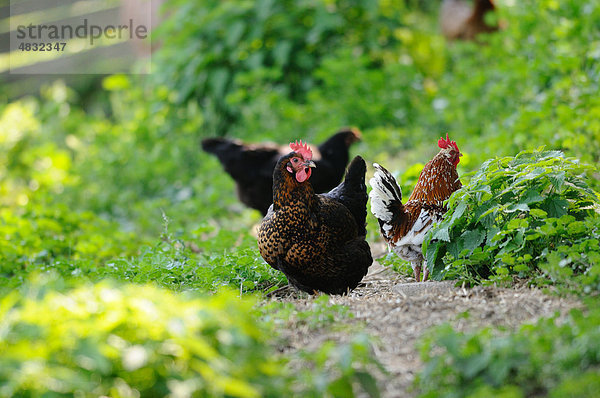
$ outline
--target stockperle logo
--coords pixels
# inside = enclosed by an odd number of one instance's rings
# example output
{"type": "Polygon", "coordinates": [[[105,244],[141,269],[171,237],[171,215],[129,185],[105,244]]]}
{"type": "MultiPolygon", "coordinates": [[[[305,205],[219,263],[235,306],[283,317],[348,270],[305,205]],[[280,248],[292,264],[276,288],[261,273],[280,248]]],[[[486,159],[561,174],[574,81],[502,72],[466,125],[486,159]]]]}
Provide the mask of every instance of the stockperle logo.
{"type": "Polygon", "coordinates": [[[150,1],[137,1],[135,9],[122,6],[130,0],[10,0],[10,59],[9,74],[94,74],[133,73],[150,73],[151,45],[150,41],[151,17],[150,1]]]}

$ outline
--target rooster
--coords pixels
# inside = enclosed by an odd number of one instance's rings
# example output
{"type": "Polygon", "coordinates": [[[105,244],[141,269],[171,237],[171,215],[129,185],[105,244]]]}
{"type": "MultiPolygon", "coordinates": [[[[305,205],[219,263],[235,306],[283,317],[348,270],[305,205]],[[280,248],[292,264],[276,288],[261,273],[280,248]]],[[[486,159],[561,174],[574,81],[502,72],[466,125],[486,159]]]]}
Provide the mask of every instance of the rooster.
{"type": "MultiPolygon", "coordinates": [[[[204,151],[216,155],[228,174],[235,180],[238,196],[241,202],[251,208],[259,210],[264,216],[272,202],[273,196],[273,171],[279,158],[289,152],[288,148],[269,143],[253,144],[247,144],[240,141],[223,138],[207,138],[201,142],[204,151]]],[[[355,128],[342,128],[322,144],[311,150],[315,152],[314,160],[317,167],[311,181],[314,190],[318,193],[327,192],[340,183],[349,160],[349,147],[361,137],[360,131],[355,128]]]]}
{"type": "Polygon", "coordinates": [[[372,260],[370,248],[365,239],[366,231],[367,198],[365,181],[366,163],[359,155],[350,163],[344,181],[328,193],[315,195],[310,179],[316,163],[312,160],[312,151],[306,144],[296,143],[289,144],[293,152],[280,158],[273,172],[273,203],[258,229],[258,244],[261,255],[272,267],[284,273],[291,284],[301,290],[313,294],[318,290],[330,294],[343,294],[356,287],[367,272],[372,260]]]}
{"type": "MultiPolygon", "coordinates": [[[[456,168],[462,155],[459,150],[455,141],[450,141],[447,134],[446,139],[440,138],[438,145],[441,149],[435,157],[425,165],[419,176],[417,183],[407,202],[403,205],[401,192],[394,177],[383,167],[375,163],[375,171],[374,176],[369,182],[372,188],[370,193],[371,203],[371,211],[378,220],[381,234],[391,250],[403,259],[411,263],[415,279],[420,281],[422,267],[424,260],[422,252],[422,244],[425,236],[435,222],[440,221],[447,210],[443,203],[451,194],[462,187],[456,168]]],[[[429,270],[425,264],[423,275],[424,281],[428,280],[429,270]]]]}
{"type": "Polygon", "coordinates": [[[493,0],[474,0],[472,5],[464,0],[444,0],[440,12],[440,23],[443,35],[450,40],[474,40],[479,33],[491,32],[496,31],[498,27],[488,25],[485,21],[485,15],[495,9],[493,0]]]}

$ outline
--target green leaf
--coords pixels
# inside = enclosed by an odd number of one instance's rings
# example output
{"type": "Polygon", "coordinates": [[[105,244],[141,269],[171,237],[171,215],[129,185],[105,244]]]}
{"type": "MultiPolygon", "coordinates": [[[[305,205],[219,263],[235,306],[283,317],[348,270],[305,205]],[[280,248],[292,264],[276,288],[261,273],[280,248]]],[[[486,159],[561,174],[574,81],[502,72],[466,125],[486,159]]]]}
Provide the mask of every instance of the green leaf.
{"type": "Polygon", "coordinates": [[[529,214],[534,217],[539,218],[543,218],[547,217],[547,212],[543,211],[545,210],[537,209],[530,209],[529,214]]]}
{"type": "Polygon", "coordinates": [[[350,381],[345,377],[340,377],[328,386],[327,390],[332,396],[341,398],[346,397],[350,397],[354,396],[352,385],[350,381]]]}
{"type": "Polygon", "coordinates": [[[506,226],[506,230],[510,231],[519,229],[523,228],[527,228],[529,224],[527,220],[526,219],[514,218],[509,221],[506,226]]]}
{"type": "Polygon", "coordinates": [[[276,64],[281,67],[288,64],[290,60],[290,56],[292,48],[292,41],[283,40],[278,42],[273,49],[273,54],[276,64]]]}
{"type": "Polygon", "coordinates": [[[586,224],[582,221],[575,221],[571,223],[569,223],[567,228],[568,232],[573,235],[578,235],[586,233],[587,229],[586,224]]]}
{"type": "Polygon", "coordinates": [[[380,397],[380,393],[377,384],[376,379],[369,373],[361,371],[355,371],[355,375],[359,382],[362,387],[369,396],[369,397],[376,398],[380,397]]]}
{"type": "Polygon", "coordinates": [[[545,235],[551,236],[557,233],[557,231],[556,227],[552,223],[548,222],[547,223],[539,227],[539,230],[545,235]]]}
{"type": "Polygon", "coordinates": [[[460,202],[454,211],[453,210],[452,216],[450,220],[449,225],[452,226],[454,225],[455,221],[462,217],[467,208],[467,204],[465,202],[461,202],[461,204],[460,202]]]}
{"type": "Polygon", "coordinates": [[[560,159],[564,158],[564,153],[561,151],[557,150],[553,150],[551,151],[544,151],[539,154],[539,160],[541,161],[549,159],[560,159]]]}
{"type": "Polygon", "coordinates": [[[226,38],[226,42],[228,47],[233,47],[237,45],[245,31],[246,27],[246,23],[241,20],[237,20],[232,24],[228,27],[226,38]]]}
{"type": "Polygon", "coordinates": [[[486,237],[486,231],[478,229],[470,231],[466,231],[460,236],[463,240],[463,248],[469,250],[470,254],[477,247],[482,243],[483,243],[486,237]]]}
{"type": "Polygon", "coordinates": [[[487,367],[491,359],[490,353],[487,350],[478,354],[469,356],[467,361],[464,367],[464,372],[465,376],[469,378],[473,378],[484,369],[487,367]]]}
{"type": "Polygon", "coordinates": [[[538,177],[546,172],[545,168],[541,167],[537,167],[532,171],[518,178],[514,183],[514,185],[516,185],[522,182],[534,179],[538,177]]]}
{"type": "Polygon", "coordinates": [[[536,186],[532,188],[525,192],[525,193],[520,201],[521,202],[529,205],[533,203],[537,203],[543,201],[544,197],[540,195],[540,188],[536,186]]]}
{"type": "Polygon", "coordinates": [[[556,196],[548,198],[542,203],[541,207],[547,212],[550,217],[558,218],[566,214],[569,203],[566,199],[562,199],[556,196]]]}
{"type": "Polygon", "coordinates": [[[436,229],[432,236],[432,239],[435,239],[447,242],[450,242],[450,238],[448,230],[448,227],[442,227],[444,228],[440,228],[436,229]]]}
{"type": "Polygon", "coordinates": [[[446,253],[446,246],[441,242],[434,242],[429,244],[427,248],[426,256],[427,266],[430,270],[430,274],[434,280],[441,280],[443,276],[444,267],[443,258],[446,253]]]}
{"type": "Polygon", "coordinates": [[[487,230],[486,244],[488,245],[495,246],[491,243],[494,241],[494,237],[498,236],[499,231],[500,233],[500,228],[496,227],[498,226],[493,226],[487,230]]]}
{"type": "Polygon", "coordinates": [[[127,76],[123,75],[116,74],[105,78],[102,82],[103,88],[108,91],[117,91],[124,90],[130,88],[131,84],[130,80],[127,76]]]}
{"type": "Polygon", "coordinates": [[[272,14],[273,10],[272,11],[273,7],[275,0],[257,0],[256,3],[256,10],[257,16],[260,22],[262,22],[265,20],[272,14]]]}
{"type": "Polygon", "coordinates": [[[565,171],[561,171],[548,177],[550,180],[555,189],[560,192],[562,190],[565,180],[566,175],[565,171]]]}
{"type": "Polygon", "coordinates": [[[517,211],[527,211],[529,210],[529,206],[527,204],[523,203],[519,203],[515,204],[511,204],[511,205],[507,207],[506,212],[511,213],[517,211]]]}
{"type": "Polygon", "coordinates": [[[230,75],[228,70],[224,68],[217,68],[210,73],[209,83],[215,96],[218,98],[220,98],[224,95],[226,86],[228,82],[230,75]]]}

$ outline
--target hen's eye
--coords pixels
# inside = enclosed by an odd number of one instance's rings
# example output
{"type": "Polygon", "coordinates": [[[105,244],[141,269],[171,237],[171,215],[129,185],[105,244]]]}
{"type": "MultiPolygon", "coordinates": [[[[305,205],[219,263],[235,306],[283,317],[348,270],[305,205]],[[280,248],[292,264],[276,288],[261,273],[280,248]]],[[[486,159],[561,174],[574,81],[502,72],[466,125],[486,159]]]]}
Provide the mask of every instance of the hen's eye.
{"type": "Polygon", "coordinates": [[[298,161],[298,159],[297,158],[293,158],[292,161],[293,163],[297,163],[298,161]]]}

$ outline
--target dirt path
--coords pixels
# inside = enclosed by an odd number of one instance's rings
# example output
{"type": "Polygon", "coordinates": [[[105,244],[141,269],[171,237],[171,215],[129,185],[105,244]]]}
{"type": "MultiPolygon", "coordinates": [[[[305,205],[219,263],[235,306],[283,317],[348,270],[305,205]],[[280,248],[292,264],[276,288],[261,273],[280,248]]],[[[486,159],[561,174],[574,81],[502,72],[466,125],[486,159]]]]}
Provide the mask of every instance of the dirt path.
{"type": "MultiPolygon", "coordinates": [[[[559,311],[564,314],[570,309],[580,305],[578,301],[546,295],[539,290],[525,287],[510,289],[480,286],[472,289],[458,288],[451,282],[430,282],[422,283],[410,282],[375,262],[364,281],[364,285],[360,286],[347,296],[332,296],[329,303],[347,305],[355,317],[345,320],[342,328],[312,330],[292,327],[284,333],[292,349],[317,347],[326,340],[347,341],[353,332],[361,328],[381,342],[376,348],[376,356],[389,372],[389,379],[385,381],[384,397],[407,397],[414,396],[410,385],[422,367],[417,348],[418,339],[431,327],[448,322],[457,329],[465,331],[485,326],[503,326],[516,329],[520,324],[535,322],[538,318],[550,316],[559,311]]],[[[301,294],[295,292],[276,299],[293,302],[299,310],[308,310],[315,298],[302,298],[301,294]]]]}

